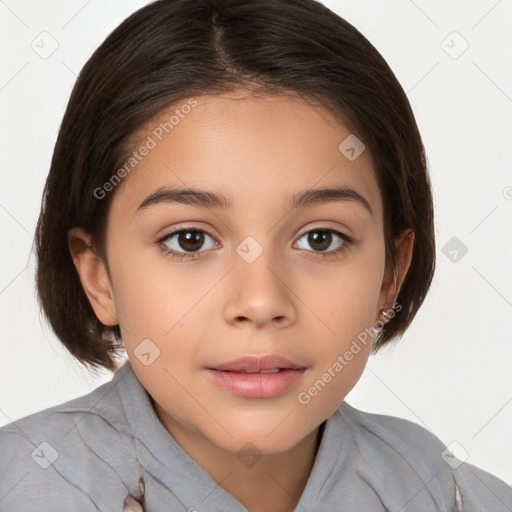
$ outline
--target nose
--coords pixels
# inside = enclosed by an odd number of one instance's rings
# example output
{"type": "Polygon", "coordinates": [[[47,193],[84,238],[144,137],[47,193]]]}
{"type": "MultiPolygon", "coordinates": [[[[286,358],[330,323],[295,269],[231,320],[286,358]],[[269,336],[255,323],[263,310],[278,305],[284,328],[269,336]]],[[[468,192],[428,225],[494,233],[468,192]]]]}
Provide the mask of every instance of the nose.
{"type": "Polygon", "coordinates": [[[295,322],[297,313],[292,290],[287,281],[282,265],[278,264],[271,251],[264,250],[256,260],[250,263],[235,254],[233,270],[229,273],[230,277],[224,310],[225,320],[232,325],[253,324],[255,328],[262,328],[266,326],[283,328],[295,322]]]}

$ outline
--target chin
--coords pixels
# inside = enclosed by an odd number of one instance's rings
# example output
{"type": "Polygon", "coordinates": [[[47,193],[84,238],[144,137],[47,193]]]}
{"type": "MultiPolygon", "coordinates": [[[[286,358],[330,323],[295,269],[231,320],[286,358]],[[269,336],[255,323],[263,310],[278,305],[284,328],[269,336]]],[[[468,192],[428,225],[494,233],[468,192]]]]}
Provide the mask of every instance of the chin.
{"type": "Polygon", "coordinates": [[[256,451],[262,454],[275,454],[285,452],[291,449],[306,437],[318,425],[314,425],[309,428],[301,421],[291,417],[295,416],[292,412],[286,420],[286,414],[267,416],[263,418],[252,417],[250,421],[240,421],[240,418],[226,422],[230,425],[228,430],[232,437],[224,431],[216,433],[209,439],[220,448],[237,454],[245,449],[251,450],[248,444],[254,445],[256,451]]]}

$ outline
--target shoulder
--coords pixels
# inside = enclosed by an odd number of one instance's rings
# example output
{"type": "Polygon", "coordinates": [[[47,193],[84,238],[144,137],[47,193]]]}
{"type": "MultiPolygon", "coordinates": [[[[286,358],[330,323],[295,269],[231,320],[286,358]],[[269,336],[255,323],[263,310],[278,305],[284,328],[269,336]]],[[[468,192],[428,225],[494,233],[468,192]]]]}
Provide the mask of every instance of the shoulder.
{"type": "Polygon", "coordinates": [[[93,499],[85,477],[93,470],[100,470],[105,464],[98,452],[108,457],[109,451],[116,452],[115,458],[121,460],[123,454],[128,455],[130,448],[122,431],[126,428],[123,411],[120,405],[114,381],[110,381],[84,396],[21,418],[0,428],[0,509],[5,511],[44,510],[61,510],[63,494],[73,510],[97,510],[97,497],[93,499]]]}
{"type": "Polygon", "coordinates": [[[85,395],[69,401],[26,416],[10,423],[0,428],[0,445],[4,453],[14,444],[28,442],[36,445],[37,441],[43,442],[53,440],[60,442],[65,441],[71,432],[79,425],[86,425],[92,422],[101,422],[105,424],[122,423],[122,415],[117,407],[113,407],[118,401],[117,391],[113,381],[109,381],[85,395]]]}
{"type": "Polygon", "coordinates": [[[409,420],[387,415],[363,412],[343,402],[338,410],[346,423],[350,425],[355,436],[358,441],[376,446],[388,446],[406,458],[416,458],[425,456],[434,463],[441,461],[441,454],[446,447],[439,438],[426,428],[409,420]]]}
{"type": "Polygon", "coordinates": [[[475,466],[456,458],[439,438],[425,427],[408,420],[392,416],[363,412],[343,402],[337,411],[341,416],[345,425],[351,430],[361,458],[369,464],[380,464],[385,468],[386,478],[392,478],[393,468],[401,468],[396,478],[404,478],[406,473],[405,468],[420,479],[432,492],[439,481],[438,491],[445,494],[449,493],[455,510],[482,510],[507,511],[512,510],[512,488],[502,480],[475,466]]]}

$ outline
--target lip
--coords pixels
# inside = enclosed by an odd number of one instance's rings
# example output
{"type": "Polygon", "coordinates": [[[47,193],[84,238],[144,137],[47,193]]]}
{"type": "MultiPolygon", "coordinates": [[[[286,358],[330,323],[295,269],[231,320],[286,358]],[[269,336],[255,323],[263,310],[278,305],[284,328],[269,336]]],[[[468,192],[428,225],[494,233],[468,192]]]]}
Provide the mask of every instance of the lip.
{"type": "Polygon", "coordinates": [[[273,398],[281,395],[288,391],[297,384],[304,374],[306,367],[280,355],[273,354],[264,356],[245,356],[206,368],[208,374],[215,384],[222,389],[238,396],[249,398],[273,398]]]}
{"type": "Polygon", "coordinates": [[[304,368],[304,365],[299,364],[285,357],[275,354],[272,354],[263,356],[251,355],[241,357],[213,366],[209,367],[209,369],[224,371],[230,371],[235,372],[239,371],[254,372],[258,372],[262,370],[283,369],[295,369],[304,368]]]}

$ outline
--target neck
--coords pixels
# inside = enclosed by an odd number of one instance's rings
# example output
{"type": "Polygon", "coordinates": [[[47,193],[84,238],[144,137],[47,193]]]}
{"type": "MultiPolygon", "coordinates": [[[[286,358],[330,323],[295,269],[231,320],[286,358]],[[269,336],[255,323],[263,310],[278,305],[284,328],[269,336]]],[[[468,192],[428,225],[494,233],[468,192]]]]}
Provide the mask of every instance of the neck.
{"type": "Polygon", "coordinates": [[[224,450],[203,437],[199,437],[174,421],[152,400],[155,411],[164,426],[183,449],[221,486],[251,512],[288,512],[295,508],[305,488],[314,463],[323,432],[323,424],[311,432],[296,445],[287,451],[274,454],[264,454],[253,457],[242,457],[238,454],[224,450]]]}

